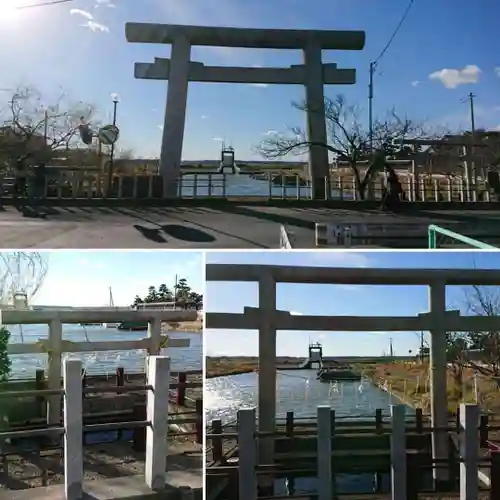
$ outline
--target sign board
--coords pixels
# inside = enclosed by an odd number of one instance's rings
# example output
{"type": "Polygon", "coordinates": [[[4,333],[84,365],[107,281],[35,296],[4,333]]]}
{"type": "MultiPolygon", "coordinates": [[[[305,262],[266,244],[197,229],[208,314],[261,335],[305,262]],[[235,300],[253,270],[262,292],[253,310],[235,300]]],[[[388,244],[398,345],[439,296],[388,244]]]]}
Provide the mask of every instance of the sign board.
{"type": "Polygon", "coordinates": [[[102,144],[111,145],[115,143],[118,139],[119,135],[119,128],[114,125],[106,125],[99,129],[98,137],[102,144]]]}

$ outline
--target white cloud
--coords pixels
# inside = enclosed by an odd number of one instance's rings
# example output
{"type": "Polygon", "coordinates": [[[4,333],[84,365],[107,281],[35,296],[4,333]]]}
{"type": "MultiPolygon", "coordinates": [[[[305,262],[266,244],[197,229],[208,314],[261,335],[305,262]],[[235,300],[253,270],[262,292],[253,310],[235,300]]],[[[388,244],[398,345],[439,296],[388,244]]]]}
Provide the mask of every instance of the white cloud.
{"type": "Polygon", "coordinates": [[[495,131],[499,131],[500,133],[500,124],[498,125],[492,129],[495,131]]]}
{"type": "Polygon", "coordinates": [[[157,128],[161,131],[163,131],[164,126],[160,124],[156,126],[158,127],[157,128]]]}
{"type": "Polygon", "coordinates": [[[85,258],[83,258],[78,261],[78,265],[83,267],[87,267],[93,269],[104,269],[105,267],[104,263],[99,262],[91,261],[85,258]]]}
{"type": "Polygon", "coordinates": [[[494,74],[495,72],[496,76],[500,77],[500,65],[499,67],[495,67],[494,70],[494,74]]]}
{"type": "Polygon", "coordinates": [[[420,81],[416,80],[414,81],[412,81],[411,84],[413,87],[417,87],[420,83],[420,81]]]}
{"type": "Polygon", "coordinates": [[[461,69],[450,69],[446,68],[434,72],[429,75],[429,79],[440,81],[447,89],[454,89],[463,84],[470,84],[478,82],[481,71],[479,67],[475,65],[468,65],[461,69]]]}
{"type": "Polygon", "coordinates": [[[264,131],[263,135],[268,136],[273,136],[278,134],[278,131],[274,130],[269,130],[265,132],[264,131]]]}
{"type": "Polygon", "coordinates": [[[212,140],[218,142],[224,142],[224,139],[220,137],[213,137],[212,140]]]}
{"type": "Polygon", "coordinates": [[[95,32],[94,33],[98,31],[103,32],[109,32],[109,28],[105,25],[92,21],[90,21],[90,20],[80,26],[87,28],[93,32],[95,32]]]}
{"type": "Polygon", "coordinates": [[[93,7],[97,8],[102,7],[112,8],[116,8],[116,5],[110,0],[96,0],[96,5],[93,7]]]}
{"type": "Polygon", "coordinates": [[[71,9],[70,11],[70,15],[77,15],[85,18],[89,20],[91,20],[93,19],[93,15],[87,11],[80,9],[71,9]]]}
{"type": "Polygon", "coordinates": [[[208,115],[202,115],[201,118],[203,120],[205,120],[209,118],[208,115]]]}
{"type": "Polygon", "coordinates": [[[362,267],[360,268],[369,267],[371,263],[370,259],[365,253],[353,251],[345,251],[330,250],[326,251],[321,251],[311,252],[310,257],[316,261],[326,265],[327,264],[332,266],[362,267]]]}

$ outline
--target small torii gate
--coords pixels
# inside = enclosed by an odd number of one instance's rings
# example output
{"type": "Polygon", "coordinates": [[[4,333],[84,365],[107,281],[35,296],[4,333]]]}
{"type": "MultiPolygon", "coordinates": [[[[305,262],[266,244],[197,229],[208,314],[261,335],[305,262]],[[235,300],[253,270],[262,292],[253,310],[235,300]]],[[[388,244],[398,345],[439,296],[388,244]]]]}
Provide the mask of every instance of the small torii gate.
{"type": "MultiPolygon", "coordinates": [[[[206,328],[259,330],[258,422],[260,431],[274,433],[276,422],[276,330],[312,331],[375,332],[406,331],[429,331],[431,335],[430,356],[431,423],[434,429],[432,433],[432,454],[434,459],[446,460],[448,456],[448,433],[438,430],[446,428],[448,423],[447,396],[447,382],[446,331],[500,331],[500,317],[483,317],[461,316],[459,311],[446,311],[446,285],[500,285],[500,270],[434,269],[377,269],[302,267],[259,265],[207,264],[206,269],[206,281],[259,282],[259,307],[245,307],[243,314],[206,312],[206,328]],[[276,310],[276,283],[340,284],[349,285],[422,285],[429,287],[429,312],[408,317],[324,316],[292,315],[287,311],[276,310]]],[[[261,437],[259,445],[259,460],[261,464],[274,464],[274,437],[261,437]]],[[[434,469],[434,477],[436,484],[447,481],[448,471],[443,467],[434,469]]],[[[264,478],[261,486],[269,488],[272,483],[269,478],[264,478]]]]}
{"type": "MultiPolygon", "coordinates": [[[[136,63],[134,75],[139,79],[169,80],[161,150],[160,167],[165,197],[176,197],[181,163],[189,82],[212,82],[268,84],[304,84],[306,91],[308,141],[321,144],[327,143],[324,101],[324,84],[354,84],[356,80],[355,69],[338,69],[335,63],[322,64],[322,50],[363,50],[365,42],[365,33],[360,31],[262,29],[248,29],[229,27],[209,27],[143,23],[126,23],[126,41],[136,43],[172,44],[171,58],[155,58],[154,63],[136,63]],[[191,46],[204,46],[279,49],[298,49],[302,51],[304,63],[287,68],[207,66],[200,62],[191,61],[191,46]]],[[[328,150],[321,146],[312,146],[309,153],[310,176],[314,196],[324,200],[327,194],[325,179],[329,174],[328,150]]]]}

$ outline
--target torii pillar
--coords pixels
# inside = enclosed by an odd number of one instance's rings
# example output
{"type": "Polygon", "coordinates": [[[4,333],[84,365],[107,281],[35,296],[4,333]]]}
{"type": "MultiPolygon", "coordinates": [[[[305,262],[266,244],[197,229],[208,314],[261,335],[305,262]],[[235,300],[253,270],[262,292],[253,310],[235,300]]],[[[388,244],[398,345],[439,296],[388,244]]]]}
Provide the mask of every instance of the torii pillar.
{"type": "Polygon", "coordinates": [[[330,198],[328,150],[320,144],[327,144],[327,135],[324,104],[324,84],[354,84],[356,80],[355,69],[337,69],[336,64],[322,64],[322,49],[361,50],[365,43],[365,33],[360,31],[292,30],[270,30],[170,25],[139,23],[126,23],[126,35],[128,42],[172,44],[171,59],[156,58],[154,63],[135,63],[135,77],[141,79],[169,80],[161,150],[160,171],[163,178],[165,197],[176,197],[178,193],[177,182],[180,176],[188,87],[190,81],[210,82],[274,84],[297,84],[305,86],[306,94],[308,141],[316,144],[309,148],[310,176],[314,200],[330,198]],[[304,64],[283,68],[226,67],[208,66],[190,60],[192,45],[282,49],[297,49],[303,52],[304,64]]]}

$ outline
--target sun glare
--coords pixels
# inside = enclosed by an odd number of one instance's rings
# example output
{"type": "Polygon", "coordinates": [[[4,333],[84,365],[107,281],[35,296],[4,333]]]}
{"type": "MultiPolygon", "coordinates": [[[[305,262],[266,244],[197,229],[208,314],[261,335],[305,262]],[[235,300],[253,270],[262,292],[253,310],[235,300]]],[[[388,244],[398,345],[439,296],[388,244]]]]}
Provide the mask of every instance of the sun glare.
{"type": "Polygon", "coordinates": [[[22,12],[19,8],[27,5],[28,3],[24,0],[0,0],[0,22],[4,21],[8,21],[18,16],[22,12]]]}

